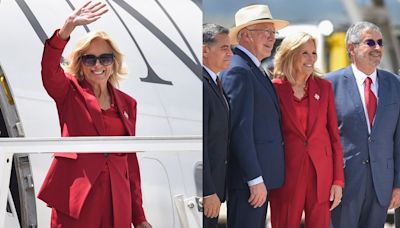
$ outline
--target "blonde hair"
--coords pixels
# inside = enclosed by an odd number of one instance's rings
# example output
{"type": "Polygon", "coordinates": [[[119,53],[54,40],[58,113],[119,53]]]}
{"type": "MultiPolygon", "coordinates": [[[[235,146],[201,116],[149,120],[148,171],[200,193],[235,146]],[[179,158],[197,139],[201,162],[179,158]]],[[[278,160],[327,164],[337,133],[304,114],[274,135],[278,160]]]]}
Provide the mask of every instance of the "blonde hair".
{"type": "Polygon", "coordinates": [[[94,31],[87,34],[80,39],[77,44],[75,48],[69,56],[67,60],[67,64],[68,65],[64,66],[66,72],[72,74],[81,82],[84,78],[81,72],[81,57],[89,48],[94,39],[101,39],[107,42],[110,46],[112,50],[114,57],[113,69],[112,74],[108,80],[114,87],[118,87],[119,82],[127,73],[126,67],[123,64],[123,55],[120,51],[116,44],[112,40],[109,35],[104,32],[100,31],[94,31]]]}
{"type": "MultiPolygon", "coordinates": [[[[274,78],[287,79],[290,83],[294,84],[295,82],[296,69],[295,68],[295,57],[299,52],[301,46],[309,41],[313,41],[316,47],[316,39],[308,33],[303,32],[299,32],[288,36],[283,40],[281,44],[278,48],[276,54],[274,58],[274,70],[273,72],[274,78]]],[[[315,67],[312,76],[322,77],[321,75],[315,67]]]]}

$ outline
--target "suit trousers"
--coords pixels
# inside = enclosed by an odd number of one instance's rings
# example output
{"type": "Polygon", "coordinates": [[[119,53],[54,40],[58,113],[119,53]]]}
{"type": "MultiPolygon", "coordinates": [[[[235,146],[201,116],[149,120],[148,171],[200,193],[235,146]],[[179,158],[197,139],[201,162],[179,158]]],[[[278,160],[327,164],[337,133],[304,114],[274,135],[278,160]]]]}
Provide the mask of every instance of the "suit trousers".
{"type": "Polygon", "coordinates": [[[332,228],[346,228],[350,227],[355,228],[383,228],[386,220],[388,207],[389,205],[385,206],[381,206],[377,198],[373,184],[370,164],[367,164],[358,171],[361,172],[365,172],[365,180],[360,186],[360,191],[356,198],[353,199],[349,202],[342,201],[340,205],[332,211],[332,228]]]}
{"type": "Polygon", "coordinates": [[[102,170],[86,200],[81,213],[79,219],[77,220],[65,214],[60,212],[53,208],[51,216],[51,228],[83,228],[81,227],[90,228],[114,228],[114,222],[111,186],[110,174],[108,164],[106,164],[103,170],[102,170]]]}
{"type": "Polygon", "coordinates": [[[216,218],[208,218],[203,215],[203,228],[217,228],[218,224],[218,217],[216,218]]]}
{"type": "Polygon", "coordinates": [[[253,228],[265,228],[266,217],[268,204],[268,200],[262,207],[257,208],[253,208],[248,201],[250,194],[249,189],[230,189],[228,193],[227,210],[228,214],[227,221],[227,227],[232,228],[242,228],[246,227],[253,228]]]}
{"type": "Polygon", "coordinates": [[[296,185],[296,189],[293,189],[291,196],[287,196],[282,200],[275,197],[274,198],[273,189],[270,196],[271,212],[271,222],[272,228],[289,228],[300,227],[303,210],[305,213],[305,228],[329,228],[330,222],[330,212],[329,210],[330,206],[329,199],[323,202],[318,202],[317,193],[317,178],[315,169],[309,156],[306,156],[303,161],[302,169],[298,171],[301,172],[299,176],[304,177],[296,185]]]}

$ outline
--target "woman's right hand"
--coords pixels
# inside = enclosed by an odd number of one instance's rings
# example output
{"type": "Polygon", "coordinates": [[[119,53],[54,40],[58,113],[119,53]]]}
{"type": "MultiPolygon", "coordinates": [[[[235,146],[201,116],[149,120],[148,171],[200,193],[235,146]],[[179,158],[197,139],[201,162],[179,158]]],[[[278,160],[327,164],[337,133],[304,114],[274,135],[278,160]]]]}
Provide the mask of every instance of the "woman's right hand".
{"type": "Polygon", "coordinates": [[[330,199],[328,199],[332,202],[331,204],[330,211],[331,211],[340,204],[342,198],[342,194],[343,190],[341,186],[337,185],[333,184],[335,185],[332,185],[330,193],[330,199]]]}
{"type": "Polygon", "coordinates": [[[69,15],[65,23],[59,32],[59,37],[63,39],[63,40],[67,40],[70,35],[75,28],[76,26],[85,25],[89,24],[97,20],[104,14],[109,10],[103,8],[107,5],[104,3],[99,2],[93,3],[91,2],[93,1],[89,1],[86,3],[81,7],[73,11],[71,15],[69,15]]]}

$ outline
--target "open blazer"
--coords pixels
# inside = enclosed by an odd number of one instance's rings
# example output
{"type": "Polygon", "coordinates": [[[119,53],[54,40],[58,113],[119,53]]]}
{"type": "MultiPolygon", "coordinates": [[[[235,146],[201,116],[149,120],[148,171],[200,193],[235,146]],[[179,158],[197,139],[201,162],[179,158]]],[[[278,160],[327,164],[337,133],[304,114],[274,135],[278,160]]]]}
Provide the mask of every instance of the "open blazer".
{"type": "MultiPolygon", "coordinates": [[[[138,161],[135,153],[127,153],[127,162],[121,162],[120,156],[106,156],[102,153],[95,154],[55,153],[53,161],[37,197],[51,207],[74,218],[78,219],[82,208],[88,195],[98,176],[108,162],[110,171],[114,216],[121,216],[121,218],[131,218],[134,225],[146,220],[142,206],[142,199],[138,161]]],[[[42,61],[42,78],[45,89],[54,100],[57,107],[62,137],[83,136],[104,136],[105,130],[101,110],[91,86],[85,80],[79,81],[72,75],[64,73],[60,65],[61,56],[67,42],[59,38],[56,31],[50,39],[46,41],[42,61]]],[[[129,136],[135,135],[136,113],[136,102],[133,98],[108,84],[109,88],[115,100],[115,104],[129,136]]]]}
{"type": "Polygon", "coordinates": [[[306,135],[298,120],[294,106],[291,85],[289,81],[277,79],[273,80],[280,102],[282,121],[282,127],[285,144],[285,182],[282,188],[273,193],[275,197],[280,197],[280,200],[291,201],[291,193],[295,189],[297,184],[302,182],[303,177],[299,175],[303,161],[309,156],[315,169],[317,177],[317,192],[318,202],[325,202],[329,200],[330,189],[333,183],[344,187],[343,153],[338,129],[333,90],[332,90],[330,82],[316,77],[309,77],[308,88],[309,109],[307,130],[306,135]]]}

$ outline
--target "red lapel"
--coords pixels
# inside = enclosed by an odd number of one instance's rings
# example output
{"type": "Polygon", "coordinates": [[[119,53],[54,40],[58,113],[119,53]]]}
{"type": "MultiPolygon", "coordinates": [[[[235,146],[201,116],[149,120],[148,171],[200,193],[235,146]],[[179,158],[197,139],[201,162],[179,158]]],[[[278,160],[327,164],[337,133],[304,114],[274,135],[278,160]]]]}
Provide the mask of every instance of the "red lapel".
{"type": "Polygon", "coordinates": [[[129,106],[123,98],[124,97],[120,96],[116,89],[109,83],[108,84],[109,90],[110,90],[115,101],[115,104],[122,120],[125,127],[130,137],[135,135],[134,128],[134,127],[131,122],[130,119],[134,121],[135,121],[134,116],[129,116],[134,114],[133,112],[132,114],[128,108],[129,106]]]}
{"type": "Polygon", "coordinates": [[[309,101],[308,120],[307,131],[312,133],[312,127],[313,127],[318,115],[320,101],[321,99],[321,95],[319,86],[316,80],[312,75],[309,79],[308,96],[309,101]]]}
{"type": "Polygon", "coordinates": [[[282,80],[281,90],[277,90],[281,91],[279,95],[279,96],[282,101],[280,105],[286,110],[285,114],[286,114],[288,118],[292,121],[293,125],[296,129],[299,135],[305,137],[304,131],[302,129],[298,120],[294,106],[293,95],[292,97],[293,91],[290,82],[287,80],[282,80]]]}

